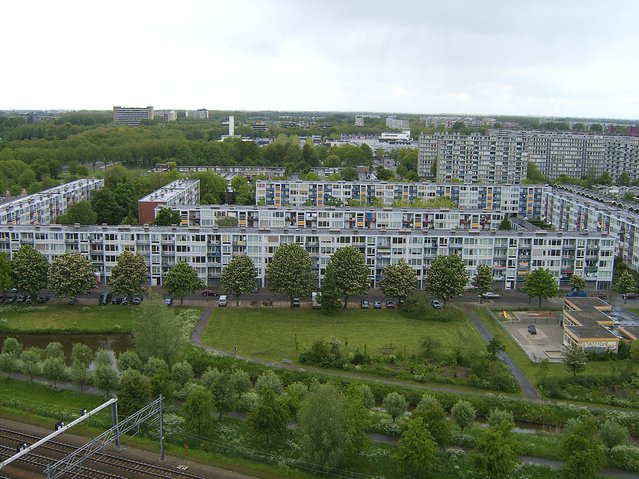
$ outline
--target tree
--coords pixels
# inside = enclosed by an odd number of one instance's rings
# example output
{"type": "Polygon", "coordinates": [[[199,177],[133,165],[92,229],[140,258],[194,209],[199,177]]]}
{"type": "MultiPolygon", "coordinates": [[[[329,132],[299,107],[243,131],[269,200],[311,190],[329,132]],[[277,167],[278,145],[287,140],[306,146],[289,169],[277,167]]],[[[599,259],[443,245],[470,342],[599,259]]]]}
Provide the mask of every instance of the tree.
{"type": "Polygon", "coordinates": [[[275,294],[289,297],[291,305],[294,297],[300,298],[309,296],[316,284],[316,279],[313,269],[314,263],[309,254],[305,248],[295,243],[287,243],[278,247],[271,261],[267,266],[266,271],[266,281],[268,286],[275,294]]]}
{"type": "Polygon", "coordinates": [[[254,410],[250,412],[247,418],[248,424],[257,432],[265,435],[267,444],[267,450],[270,449],[270,439],[274,436],[283,436],[287,430],[288,413],[284,405],[278,399],[274,391],[270,389],[266,389],[262,391],[259,404],[254,410]]]}
{"type": "Polygon", "coordinates": [[[321,312],[328,316],[333,316],[339,312],[340,308],[339,292],[335,282],[335,278],[331,275],[329,276],[325,275],[321,284],[321,293],[319,299],[321,312]]]}
{"type": "Polygon", "coordinates": [[[402,415],[406,412],[407,404],[406,400],[404,396],[396,392],[391,392],[384,397],[383,402],[384,408],[387,412],[392,417],[392,421],[395,422],[396,418],[402,415]]]}
{"type": "Polygon", "coordinates": [[[51,381],[52,381],[53,386],[56,390],[58,381],[64,379],[65,375],[65,365],[64,360],[60,357],[48,357],[44,362],[42,366],[42,371],[45,377],[51,381]]]}
{"type": "Polygon", "coordinates": [[[71,356],[72,362],[79,362],[85,366],[88,366],[93,359],[94,355],[90,347],[82,343],[74,343],[72,346],[71,356]]]}
{"type": "Polygon", "coordinates": [[[281,379],[276,373],[269,369],[259,375],[255,383],[255,389],[260,393],[266,389],[271,389],[278,395],[283,392],[283,384],[281,379]]]}
{"type": "Polygon", "coordinates": [[[111,391],[117,388],[118,384],[118,378],[117,374],[113,369],[111,365],[103,364],[99,364],[96,368],[94,372],[94,382],[95,386],[101,389],[105,390],[107,397],[110,396],[111,391]]]}
{"type": "Polygon", "coordinates": [[[451,409],[451,419],[463,430],[474,422],[476,417],[476,413],[475,409],[472,404],[468,402],[463,400],[458,400],[455,404],[451,409]]]}
{"type": "Polygon", "coordinates": [[[423,421],[424,426],[428,429],[437,443],[441,445],[447,445],[451,440],[452,434],[450,421],[448,421],[445,411],[437,399],[428,395],[423,395],[412,414],[413,417],[420,417],[423,421]]]}
{"type": "Polygon", "coordinates": [[[180,298],[180,305],[183,305],[183,297],[192,293],[203,286],[203,282],[199,277],[197,272],[193,267],[182,261],[178,261],[174,266],[170,268],[164,280],[164,288],[173,296],[180,298]]]}
{"type": "Polygon", "coordinates": [[[471,457],[472,463],[476,471],[482,474],[489,479],[504,479],[510,476],[519,461],[518,454],[516,446],[517,442],[513,436],[511,423],[502,422],[497,425],[489,427],[482,432],[476,443],[474,452],[471,457]]]}
{"type": "Polygon", "coordinates": [[[582,372],[585,369],[587,361],[587,356],[582,346],[577,343],[570,344],[572,345],[564,347],[564,356],[562,361],[564,365],[568,370],[572,372],[574,377],[575,377],[578,372],[582,372]]]}
{"type": "Polygon", "coordinates": [[[382,271],[379,285],[382,291],[385,296],[395,298],[399,301],[403,301],[417,290],[417,275],[414,269],[411,267],[402,259],[397,265],[387,265],[382,271]]]}
{"type": "Polygon", "coordinates": [[[41,373],[41,357],[38,351],[33,348],[25,349],[20,356],[21,363],[21,367],[20,371],[24,374],[29,375],[31,383],[33,380],[33,376],[41,373]]]}
{"type": "MultiPolygon", "coordinates": [[[[637,286],[633,274],[628,270],[624,270],[617,282],[615,286],[616,291],[624,296],[627,293],[635,291],[637,286]]],[[[625,296],[624,298],[624,304],[626,301],[625,296]]]]}
{"type": "Polygon", "coordinates": [[[8,377],[11,378],[11,373],[19,370],[19,358],[15,355],[8,353],[0,353],[0,370],[7,372],[8,377]]]}
{"type": "Polygon", "coordinates": [[[49,265],[45,256],[31,246],[27,245],[22,245],[13,255],[11,263],[11,274],[13,286],[19,291],[35,296],[41,289],[46,288],[49,265]]]}
{"type": "Polygon", "coordinates": [[[580,292],[585,291],[587,284],[586,285],[586,280],[582,277],[578,275],[572,274],[570,280],[570,285],[571,289],[575,290],[580,292]]]}
{"type": "Polygon", "coordinates": [[[595,419],[589,417],[578,419],[569,419],[562,438],[562,448],[564,463],[560,469],[561,477],[568,479],[594,479],[599,477],[599,472],[604,466],[606,461],[605,457],[605,453],[601,442],[597,436],[597,424],[595,419]]]}
{"type": "Polygon", "coordinates": [[[8,337],[2,342],[2,353],[10,354],[17,358],[20,356],[23,350],[23,346],[16,338],[8,337]]]}
{"type": "Polygon", "coordinates": [[[146,405],[151,398],[151,386],[149,378],[142,375],[139,371],[132,369],[128,369],[122,373],[119,381],[118,394],[118,408],[121,413],[128,416],[146,405]]]}
{"type": "Polygon", "coordinates": [[[197,386],[190,391],[182,408],[182,416],[184,417],[186,429],[199,435],[213,427],[214,421],[215,401],[212,393],[203,387],[197,386]]]}
{"type": "Polygon", "coordinates": [[[500,352],[505,351],[505,346],[497,337],[493,337],[489,342],[486,347],[491,359],[495,360],[500,352]]]}
{"type": "Polygon", "coordinates": [[[144,368],[141,360],[136,352],[131,350],[128,350],[121,353],[120,354],[117,359],[117,366],[119,371],[122,372],[126,371],[128,369],[134,369],[140,371],[144,368]]]}
{"type": "Polygon", "coordinates": [[[456,296],[462,295],[468,282],[468,276],[465,265],[460,256],[453,254],[449,256],[439,256],[432,261],[427,275],[426,286],[427,291],[441,299],[445,302],[450,300],[456,296]]]}
{"type": "Polygon", "coordinates": [[[65,255],[54,258],[49,269],[49,288],[53,290],[57,295],[62,297],[66,296],[75,302],[76,296],[84,294],[88,294],[92,288],[96,286],[96,279],[94,267],[88,258],[78,253],[66,253],[65,255]]]}
{"type": "Polygon", "coordinates": [[[347,305],[349,296],[366,293],[369,283],[369,270],[364,257],[360,251],[352,247],[338,248],[330,258],[325,275],[330,277],[335,283],[336,288],[344,302],[343,307],[347,309],[347,305]]]}
{"type": "Polygon", "coordinates": [[[494,282],[493,278],[492,269],[489,265],[477,265],[477,271],[472,281],[472,285],[477,291],[477,293],[481,295],[488,292],[492,291],[494,287],[494,282]]]}
{"type": "Polygon", "coordinates": [[[505,215],[498,228],[500,230],[504,230],[508,231],[512,230],[512,224],[508,217],[508,216],[505,215]]]}
{"type": "Polygon", "coordinates": [[[143,294],[145,289],[144,285],[148,282],[148,269],[143,257],[141,255],[132,253],[131,251],[125,250],[118,258],[117,264],[112,269],[109,284],[112,293],[118,295],[131,296],[143,294]]]}
{"type": "Polygon", "coordinates": [[[616,181],[616,185],[621,186],[630,186],[632,179],[628,173],[624,171],[617,177],[616,181]]]}
{"type": "Polygon", "coordinates": [[[171,364],[175,363],[189,344],[189,335],[193,325],[193,318],[186,320],[184,313],[176,314],[171,308],[167,308],[158,294],[152,293],[139,307],[137,314],[134,318],[132,331],[134,342],[139,353],[144,357],[156,356],[171,364]]]}
{"type": "Polygon", "coordinates": [[[69,370],[69,376],[71,381],[76,384],[80,384],[80,390],[83,391],[84,386],[90,384],[92,380],[92,372],[88,370],[87,366],[80,361],[76,361],[78,360],[72,362],[71,368],[69,370]]]}
{"type": "Polygon", "coordinates": [[[628,429],[624,426],[610,420],[606,420],[601,426],[599,433],[599,437],[607,449],[609,454],[614,447],[624,444],[628,440],[629,434],[628,429]]]}
{"type": "Polygon", "coordinates": [[[432,435],[424,425],[422,418],[418,416],[409,419],[398,443],[397,457],[400,463],[406,472],[417,478],[426,477],[428,472],[432,469],[437,455],[437,447],[432,435]]]}
{"type": "Polygon", "coordinates": [[[304,460],[317,464],[322,464],[328,471],[344,464],[353,443],[353,433],[350,427],[347,404],[334,385],[329,383],[314,385],[302,403],[298,416],[298,426],[299,442],[304,460]]]}
{"type": "Polygon", "coordinates": [[[11,288],[11,261],[9,255],[3,252],[0,255],[0,291],[5,291],[11,288]]]}
{"type": "Polygon", "coordinates": [[[179,211],[168,208],[161,208],[155,217],[154,225],[159,226],[165,226],[178,225],[181,223],[181,219],[179,211]]]}
{"type": "Polygon", "coordinates": [[[523,290],[530,297],[537,297],[539,300],[539,309],[541,309],[541,303],[542,299],[547,299],[556,296],[558,292],[558,288],[556,280],[551,271],[546,268],[539,268],[534,270],[527,275],[524,283],[523,290]]]}
{"type": "Polygon", "coordinates": [[[220,281],[224,291],[236,295],[236,306],[239,306],[239,299],[241,295],[251,293],[255,287],[257,276],[255,266],[250,257],[244,255],[240,255],[233,258],[230,263],[223,268],[220,281]]]}
{"type": "Polygon", "coordinates": [[[48,343],[45,349],[45,359],[52,358],[59,358],[64,359],[64,350],[63,345],[59,342],[55,341],[48,343]]]}
{"type": "Polygon", "coordinates": [[[194,373],[192,367],[188,361],[183,361],[173,364],[171,370],[171,377],[172,381],[179,385],[180,387],[184,387],[187,383],[193,379],[194,373]]]}
{"type": "Polygon", "coordinates": [[[61,224],[68,224],[95,225],[98,219],[98,215],[93,208],[90,201],[86,200],[83,200],[69,206],[64,214],[60,215],[56,218],[56,223],[61,224]]]}

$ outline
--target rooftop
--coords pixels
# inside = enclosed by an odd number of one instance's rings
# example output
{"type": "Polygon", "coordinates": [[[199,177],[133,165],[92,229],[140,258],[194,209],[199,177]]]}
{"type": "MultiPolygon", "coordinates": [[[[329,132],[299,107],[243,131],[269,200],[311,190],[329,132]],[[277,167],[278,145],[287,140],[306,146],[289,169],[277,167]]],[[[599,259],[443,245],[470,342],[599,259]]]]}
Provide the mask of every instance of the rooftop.
{"type": "Polygon", "coordinates": [[[151,201],[158,202],[165,202],[177,195],[194,186],[199,183],[199,180],[191,179],[181,179],[172,182],[140,199],[139,202],[147,202],[151,201]]]}

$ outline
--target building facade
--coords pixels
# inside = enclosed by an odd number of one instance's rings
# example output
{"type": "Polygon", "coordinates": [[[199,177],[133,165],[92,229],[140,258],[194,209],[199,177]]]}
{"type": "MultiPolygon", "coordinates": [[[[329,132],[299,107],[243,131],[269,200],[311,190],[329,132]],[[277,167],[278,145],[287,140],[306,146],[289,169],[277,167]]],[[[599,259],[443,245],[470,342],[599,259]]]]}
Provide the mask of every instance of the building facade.
{"type": "Polygon", "coordinates": [[[80,201],[89,199],[92,191],[100,189],[104,186],[104,180],[100,179],[89,178],[74,181],[31,195],[5,203],[0,205],[0,225],[37,224],[47,225],[54,222],[56,217],[65,213],[69,206],[80,201]]]}
{"type": "Polygon", "coordinates": [[[186,205],[199,204],[200,193],[199,184],[199,180],[180,179],[172,182],[142,198],[138,202],[138,208],[139,220],[140,224],[151,223],[155,220],[155,211],[157,208],[177,206],[178,205],[186,205]]]}
{"type": "Polygon", "coordinates": [[[154,116],[154,110],[153,106],[141,107],[129,107],[113,106],[113,120],[115,123],[129,125],[139,125],[144,120],[153,120],[154,116]]]}

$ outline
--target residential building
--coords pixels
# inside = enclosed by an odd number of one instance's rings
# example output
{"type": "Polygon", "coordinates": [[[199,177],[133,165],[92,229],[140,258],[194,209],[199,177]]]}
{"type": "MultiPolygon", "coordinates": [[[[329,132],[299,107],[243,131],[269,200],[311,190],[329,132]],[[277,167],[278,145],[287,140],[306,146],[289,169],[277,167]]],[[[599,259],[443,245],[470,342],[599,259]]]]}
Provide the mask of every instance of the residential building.
{"type": "Polygon", "coordinates": [[[197,119],[201,120],[204,119],[208,119],[209,115],[208,110],[203,108],[202,109],[192,110],[187,110],[185,113],[185,117],[191,119],[197,119]]]}
{"type": "Polygon", "coordinates": [[[154,118],[159,118],[164,122],[172,122],[177,121],[177,112],[174,110],[158,110],[154,112],[154,118]]]}
{"type": "Polygon", "coordinates": [[[154,110],[153,106],[141,107],[129,107],[113,106],[113,120],[115,123],[129,125],[139,125],[144,120],[153,120],[154,116],[154,110]]]}
{"type": "Polygon", "coordinates": [[[168,207],[180,205],[198,204],[200,195],[199,184],[199,180],[180,179],[170,183],[142,198],[138,202],[138,208],[139,220],[140,224],[151,223],[155,220],[155,210],[159,207],[168,207]]]}
{"type": "Polygon", "coordinates": [[[9,224],[16,225],[20,224],[24,225],[35,224],[46,225],[54,222],[56,217],[65,213],[69,206],[80,201],[89,199],[92,191],[104,187],[104,180],[100,179],[89,178],[74,181],[24,197],[4,203],[0,205],[0,226],[9,224]]]}
{"type": "Polygon", "coordinates": [[[387,117],[386,120],[386,126],[390,128],[402,130],[408,130],[410,129],[410,125],[409,120],[406,120],[398,119],[394,117],[387,117]]]}
{"type": "Polygon", "coordinates": [[[611,306],[599,298],[593,297],[589,298],[565,298],[563,310],[563,345],[567,347],[578,345],[588,352],[600,353],[611,352],[617,352],[620,337],[613,332],[614,322],[612,318],[604,313],[612,310],[611,306]]]}
{"type": "Polygon", "coordinates": [[[354,125],[358,127],[363,127],[365,123],[364,118],[362,115],[356,115],[355,117],[355,121],[354,125]]]}

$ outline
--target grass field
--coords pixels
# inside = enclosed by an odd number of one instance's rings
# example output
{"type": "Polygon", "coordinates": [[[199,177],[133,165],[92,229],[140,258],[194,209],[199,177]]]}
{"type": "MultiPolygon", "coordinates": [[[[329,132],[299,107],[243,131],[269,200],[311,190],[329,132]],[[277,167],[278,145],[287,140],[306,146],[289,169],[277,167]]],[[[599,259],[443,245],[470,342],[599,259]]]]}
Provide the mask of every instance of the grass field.
{"type": "Polygon", "coordinates": [[[442,346],[442,350],[451,349],[457,346],[484,347],[481,338],[466,318],[456,319],[449,322],[423,321],[404,318],[397,310],[366,310],[354,309],[343,311],[335,317],[328,317],[316,310],[280,309],[252,309],[216,308],[201,339],[206,345],[231,352],[238,346],[238,354],[272,360],[295,359],[316,340],[334,337],[339,340],[351,351],[366,349],[370,355],[405,353],[410,354],[416,352],[421,338],[428,336],[438,339],[442,346]]]}
{"type": "Polygon", "coordinates": [[[131,331],[133,315],[135,306],[108,305],[104,306],[54,305],[40,305],[34,306],[22,305],[0,306],[0,332],[9,333],[122,333],[131,331]]]}

